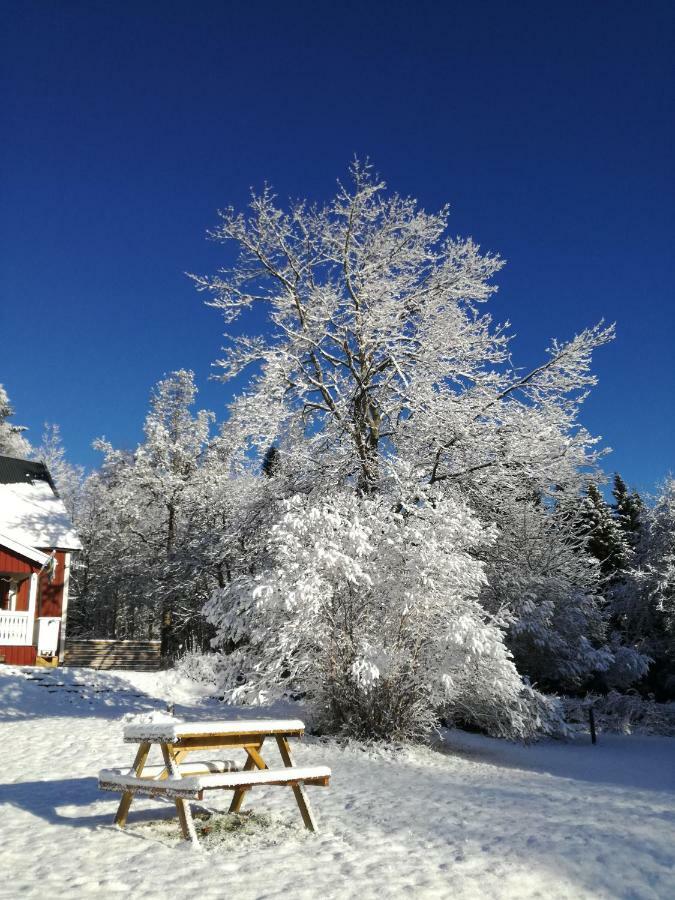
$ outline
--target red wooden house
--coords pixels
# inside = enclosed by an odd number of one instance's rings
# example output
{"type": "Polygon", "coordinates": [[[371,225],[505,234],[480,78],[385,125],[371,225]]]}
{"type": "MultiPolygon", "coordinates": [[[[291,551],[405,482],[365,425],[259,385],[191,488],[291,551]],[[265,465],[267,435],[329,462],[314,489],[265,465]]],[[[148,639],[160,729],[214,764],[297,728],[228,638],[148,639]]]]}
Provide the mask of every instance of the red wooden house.
{"type": "Polygon", "coordinates": [[[43,464],[0,455],[0,659],[7,663],[30,665],[35,664],[37,656],[62,659],[64,649],[70,572],[73,554],[82,548],[62,501],[56,492],[48,471],[43,464]]]}

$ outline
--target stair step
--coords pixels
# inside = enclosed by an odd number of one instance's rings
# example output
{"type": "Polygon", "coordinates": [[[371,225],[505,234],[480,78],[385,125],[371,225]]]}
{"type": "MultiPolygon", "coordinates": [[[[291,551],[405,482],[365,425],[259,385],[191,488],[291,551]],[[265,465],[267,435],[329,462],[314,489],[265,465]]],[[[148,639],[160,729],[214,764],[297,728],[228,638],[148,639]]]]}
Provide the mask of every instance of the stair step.
{"type": "Polygon", "coordinates": [[[162,667],[161,651],[161,642],[156,640],[130,640],[86,639],[78,640],[67,640],[64,658],[64,666],[108,670],[158,671],[162,667]]]}

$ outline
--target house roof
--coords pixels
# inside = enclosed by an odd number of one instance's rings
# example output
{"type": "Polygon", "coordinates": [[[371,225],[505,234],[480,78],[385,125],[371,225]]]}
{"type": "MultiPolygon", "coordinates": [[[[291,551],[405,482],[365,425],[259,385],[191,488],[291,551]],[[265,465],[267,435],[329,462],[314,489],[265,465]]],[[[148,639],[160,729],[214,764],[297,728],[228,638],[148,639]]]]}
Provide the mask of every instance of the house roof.
{"type": "Polygon", "coordinates": [[[7,484],[26,483],[31,481],[40,480],[45,481],[53,487],[53,483],[48,470],[44,463],[31,461],[9,456],[0,455],[0,484],[7,484]]]}
{"type": "Polygon", "coordinates": [[[43,464],[0,455],[0,533],[23,545],[34,548],[49,549],[80,550],[82,546],[62,500],[56,494],[48,470],[43,464]]]}

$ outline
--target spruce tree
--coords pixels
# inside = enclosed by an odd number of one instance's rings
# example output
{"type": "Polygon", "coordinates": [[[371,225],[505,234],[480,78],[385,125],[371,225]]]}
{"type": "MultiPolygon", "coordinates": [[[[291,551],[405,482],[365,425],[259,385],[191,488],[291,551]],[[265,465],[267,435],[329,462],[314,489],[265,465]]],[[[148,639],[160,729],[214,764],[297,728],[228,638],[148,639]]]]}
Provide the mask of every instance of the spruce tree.
{"type": "Polygon", "coordinates": [[[617,523],[626,537],[630,547],[635,548],[640,534],[643,503],[637,491],[630,492],[620,475],[616,473],[614,477],[614,486],[612,491],[615,501],[613,507],[617,523]]]}
{"type": "Polygon", "coordinates": [[[271,445],[266,452],[261,466],[262,472],[266,477],[271,478],[279,473],[281,465],[281,455],[278,449],[275,445],[271,445]]]}
{"type": "Polygon", "coordinates": [[[594,484],[590,484],[582,504],[581,530],[586,538],[588,551],[599,561],[602,574],[606,580],[611,581],[620,577],[628,565],[630,550],[626,537],[612,513],[612,509],[594,484]]]}

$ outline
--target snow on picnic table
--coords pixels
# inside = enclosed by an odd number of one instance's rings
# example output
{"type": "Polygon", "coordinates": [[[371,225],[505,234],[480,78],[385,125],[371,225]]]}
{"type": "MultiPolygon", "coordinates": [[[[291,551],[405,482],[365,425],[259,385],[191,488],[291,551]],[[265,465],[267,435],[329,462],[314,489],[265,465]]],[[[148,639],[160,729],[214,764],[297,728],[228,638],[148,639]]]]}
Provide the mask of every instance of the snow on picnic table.
{"type": "MultiPolygon", "coordinates": [[[[594,748],[586,737],[574,743],[545,742],[527,747],[454,731],[444,734],[438,750],[423,748],[384,749],[310,738],[293,742],[298,765],[328,765],[334,770],[330,788],[309,788],[322,830],[317,836],[304,831],[290,791],[277,787],[255,789],[248,796],[244,808],[271,814],[264,826],[226,835],[216,849],[197,852],[176,839],[178,824],[150,826],[148,820],[173,815],[174,809],[153,800],[135,800],[125,832],[110,825],[119,798],[97,791],[96,774],[101,767],[129,764],[135,748],[123,743],[125,716],[164,711],[166,700],[176,701],[176,715],[185,719],[303,715],[298,708],[228,710],[216,702],[192,695],[168,673],[102,673],[80,669],[44,670],[0,667],[0,730],[4,755],[0,779],[0,894],[1,898],[127,896],[154,898],[186,894],[210,898],[435,898],[675,898],[675,738],[602,735],[594,748]]],[[[226,810],[230,794],[208,798],[208,807],[226,810]]],[[[271,764],[278,764],[276,748],[266,750],[271,764]]]]}

